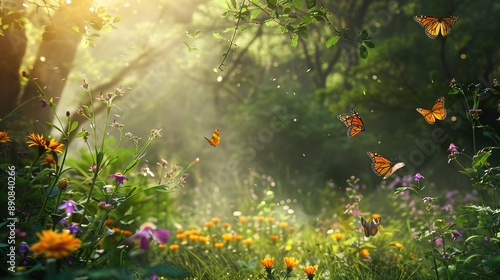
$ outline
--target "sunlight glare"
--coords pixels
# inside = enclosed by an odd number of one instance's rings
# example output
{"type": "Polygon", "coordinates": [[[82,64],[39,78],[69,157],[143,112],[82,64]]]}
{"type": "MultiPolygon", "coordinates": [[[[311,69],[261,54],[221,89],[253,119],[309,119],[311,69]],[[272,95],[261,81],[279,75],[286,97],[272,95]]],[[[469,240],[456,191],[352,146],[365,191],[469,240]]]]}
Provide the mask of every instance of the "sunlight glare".
{"type": "Polygon", "coordinates": [[[70,4],[73,2],[70,0],[66,0],[65,3],[69,5],[70,4]]]}
{"type": "Polygon", "coordinates": [[[40,58],[40,61],[45,62],[46,60],[47,59],[43,56],[40,56],[39,60],[40,58]]]}
{"type": "Polygon", "coordinates": [[[217,82],[221,82],[223,80],[222,76],[219,75],[217,78],[217,82]]]}

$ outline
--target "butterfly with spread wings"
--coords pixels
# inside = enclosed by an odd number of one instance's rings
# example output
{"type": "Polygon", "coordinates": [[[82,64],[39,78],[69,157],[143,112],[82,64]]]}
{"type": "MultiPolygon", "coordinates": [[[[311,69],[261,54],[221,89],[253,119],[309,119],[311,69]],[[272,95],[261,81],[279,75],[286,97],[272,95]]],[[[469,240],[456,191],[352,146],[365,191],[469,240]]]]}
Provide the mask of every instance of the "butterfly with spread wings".
{"type": "Polygon", "coordinates": [[[353,109],[351,111],[351,115],[342,115],[342,114],[337,116],[339,120],[340,120],[348,127],[347,134],[349,138],[353,137],[357,135],[365,130],[365,127],[363,122],[358,113],[353,109]]]}
{"type": "Polygon", "coordinates": [[[420,113],[425,119],[429,124],[434,124],[436,120],[443,120],[446,118],[447,112],[444,106],[445,101],[445,97],[440,97],[433,106],[431,110],[421,108],[417,108],[416,111],[420,113]]]}
{"type": "Polygon", "coordinates": [[[215,129],[214,133],[213,134],[211,139],[204,137],[207,141],[211,145],[215,147],[220,143],[220,133],[218,129],[215,129]]]}
{"type": "Polygon", "coordinates": [[[432,16],[424,16],[414,16],[414,20],[421,25],[424,29],[426,34],[429,38],[434,39],[441,33],[441,36],[444,37],[448,36],[451,32],[453,25],[457,22],[459,18],[455,16],[451,16],[445,17],[440,18],[432,16]]]}
{"type": "Polygon", "coordinates": [[[383,179],[387,179],[389,177],[396,171],[406,165],[402,162],[395,162],[388,159],[382,156],[377,153],[368,151],[370,152],[367,152],[368,156],[372,159],[372,163],[371,167],[375,174],[379,176],[384,176],[383,179]]]}
{"type": "Polygon", "coordinates": [[[362,216],[361,218],[361,223],[363,227],[364,232],[366,237],[374,236],[378,233],[378,229],[381,221],[381,218],[379,217],[375,219],[374,217],[371,222],[367,222],[362,216]]]}

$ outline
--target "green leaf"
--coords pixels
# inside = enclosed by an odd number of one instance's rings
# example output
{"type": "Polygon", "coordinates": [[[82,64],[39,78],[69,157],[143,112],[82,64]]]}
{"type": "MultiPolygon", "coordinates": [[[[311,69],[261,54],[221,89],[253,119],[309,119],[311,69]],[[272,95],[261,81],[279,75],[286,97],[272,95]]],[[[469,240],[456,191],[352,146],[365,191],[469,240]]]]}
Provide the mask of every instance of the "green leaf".
{"type": "Polygon", "coordinates": [[[256,9],[251,11],[250,20],[254,20],[260,15],[261,11],[261,10],[256,9]]]}
{"type": "Polygon", "coordinates": [[[329,48],[333,46],[339,41],[340,37],[339,35],[336,35],[331,37],[327,40],[326,45],[326,47],[329,48]]]}
{"type": "Polygon", "coordinates": [[[489,165],[489,163],[487,161],[489,157],[491,154],[491,150],[487,151],[483,150],[481,150],[476,156],[472,162],[472,167],[476,169],[478,169],[489,165]]]}
{"type": "Polygon", "coordinates": [[[64,132],[58,127],[51,122],[47,121],[45,123],[51,127],[52,127],[59,131],[60,132],[62,133],[60,134],[64,134],[64,132]]]}
{"type": "Polygon", "coordinates": [[[462,93],[462,90],[459,88],[454,87],[454,88],[451,89],[448,94],[450,95],[454,95],[462,93]]]}
{"type": "Polygon", "coordinates": [[[363,44],[369,48],[375,48],[375,46],[373,42],[371,41],[366,41],[362,42],[365,43],[363,44]]]}
{"type": "Polygon", "coordinates": [[[302,5],[302,0],[293,0],[292,3],[293,1],[293,5],[296,9],[300,9],[302,5]]]}
{"type": "Polygon", "coordinates": [[[361,58],[366,59],[368,56],[368,51],[366,47],[364,46],[360,46],[359,49],[359,54],[361,58]]]}
{"type": "Polygon", "coordinates": [[[291,38],[290,45],[292,48],[296,48],[298,44],[298,42],[299,36],[297,34],[293,34],[291,38]]]}
{"type": "Polygon", "coordinates": [[[237,7],[236,0],[231,0],[231,3],[234,9],[235,8],[237,7]]]}
{"type": "Polygon", "coordinates": [[[276,6],[277,4],[277,0],[266,0],[267,5],[269,9],[274,10],[275,10],[277,6],[276,6]]]}
{"type": "Polygon", "coordinates": [[[215,38],[225,40],[225,38],[219,33],[218,32],[214,32],[213,35],[215,38]]]}
{"type": "Polygon", "coordinates": [[[75,130],[78,126],[79,122],[78,124],[78,121],[73,121],[71,124],[71,126],[68,131],[68,134],[75,130]]]}
{"type": "Polygon", "coordinates": [[[312,9],[315,8],[316,4],[316,0],[307,0],[307,7],[308,9],[312,9]]]}

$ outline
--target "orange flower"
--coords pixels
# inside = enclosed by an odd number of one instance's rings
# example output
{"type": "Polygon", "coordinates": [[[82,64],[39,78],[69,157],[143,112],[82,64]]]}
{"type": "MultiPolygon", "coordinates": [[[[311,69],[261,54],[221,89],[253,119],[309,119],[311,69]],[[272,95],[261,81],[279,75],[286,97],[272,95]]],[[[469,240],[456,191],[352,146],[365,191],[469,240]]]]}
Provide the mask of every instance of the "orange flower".
{"type": "Polygon", "coordinates": [[[133,233],[131,231],[127,230],[123,230],[122,233],[123,235],[127,237],[132,235],[133,233]]]}
{"type": "Polygon", "coordinates": [[[313,277],[316,271],[316,265],[311,265],[313,266],[309,266],[303,267],[304,274],[305,272],[308,276],[312,275],[313,277]]]}
{"type": "Polygon", "coordinates": [[[201,242],[199,243],[205,244],[209,242],[210,238],[211,237],[205,236],[199,236],[199,239],[197,239],[201,242]]]}
{"type": "Polygon", "coordinates": [[[31,246],[31,250],[35,252],[35,254],[41,254],[48,258],[52,258],[61,259],[70,255],[75,251],[81,246],[81,240],[75,237],[68,232],[70,231],[64,231],[60,233],[57,233],[51,230],[45,230],[41,233],[37,233],[39,241],[31,246]]]}
{"type": "Polygon", "coordinates": [[[246,224],[247,222],[247,218],[244,216],[240,216],[239,218],[239,222],[243,224],[246,224]]]}
{"type": "Polygon", "coordinates": [[[214,226],[214,223],[212,221],[208,221],[206,222],[205,223],[205,227],[210,228],[214,226]]]}
{"type": "Polygon", "coordinates": [[[226,229],[230,227],[231,225],[229,223],[225,222],[224,224],[223,222],[223,227],[226,229]]]}
{"type": "Polygon", "coordinates": [[[250,246],[252,243],[252,239],[248,238],[247,240],[246,238],[243,242],[244,245],[250,246]]]}
{"type": "Polygon", "coordinates": [[[32,133],[28,136],[28,139],[26,143],[28,144],[28,148],[34,146],[39,146],[39,150],[41,150],[45,149],[46,143],[46,141],[43,135],[32,133]]]}
{"type": "Polygon", "coordinates": [[[225,244],[222,242],[218,242],[214,244],[215,248],[219,248],[217,249],[223,248],[225,244]]]}
{"type": "Polygon", "coordinates": [[[213,217],[215,218],[212,218],[212,223],[214,224],[218,224],[221,220],[221,219],[217,217],[213,217]]]}
{"type": "Polygon", "coordinates": [[[261,260],[261,264],[267,269],[272,267],[274,262],[274,257],[271,258],[267,257],[269,258],[265,258],[261,260]]]}
{"type": "Polygon", "coordinates": [[[280,228],[284,229],[288,227],[288,223],[286,222],[280,222],[279,225],[280,228]]]}
{"type": "Polygon", "coordinates": [[[291,232],[293,232],[297,229],[295,227],[291,226],[287,229],[291,232]]]}
{"type": "Polygon", "coordinates": [[[52,152],[61,153],[63,152],[63,149],[64,145],[60,143],[53,139],[50,139],[49,145],[47,146],[46,147],[47,150],[51,150],[52,152]]]}
{"type": "Polygon", "coordinates": [[[114,220],[110,219],[109,219],[105,221],[105,225],[108,226],[114,223],[114,220]]]}
{"type": "Polygon", "coordinates": [[[177,244],[173,244],[169,246],[169,250],[172,251],[177,251],[179,249],[179,245],[177,244]]]}
{"type": "Polygon", "coordinates": [[[240,241],[244,238],[243,237],[242,235],[235,234],[237,235],[234,235],[234,240],[239,241],[240,241]]]}
{"type": "Polygon", "coordinates": [[[42,163],[44,165],[56,165],[56,162],[53,156],[51,155],[46,155],[42,163]]]}
{"type": "Polygon", "coordinates": [[[333,233],[331,237],[336,240],[339,241],[343,238],[343,235],[340,233],[335,233],[334,235],[333,233]]]}
{"type": "Polygon", "coordinates": [[[233,235],[229,233],[226,233],[222,234],[222,239],[226,241],[231,241],[233,239],[233,235]]]}
{"type": "Polygon", "coordinates": [[[270,217],[266,219],[268,223],[272,223],[276,220],[274,218],[270,217]]]}
{"type": "Polygon", "coordinates": [[[199,238],[199,236],[194,234],[193,234],[189,236],[189,239],[193,241],[200,239],[199,238]]]}
{"type": "Polygon", "coordinates": [[[9,137],[7,132],[5,131],[1,132],[0,130],[0,143],[2,143],[11,142],[11,141],[10,137],[9,137]]]}
{"type": "Polygon", "coordinates": [[[183,233],[184,231],[184,229],[182,228],[177,228],[176,232],[177,230],[177,233],[183,233]]]}
{"type": "Polygon", "coordinates": [[[272,241],[276,241],[275,242],[279,240],[279,236],[277,235],[271,235],[271,237],[270,237],[272,241]]]}
{"type": "Polygon", "coordinates": [[[263,216],[258,216],[257,219],[258,222],[263,222],[265,219],[265,217],[263,216]]]}
{"type": "Polygon", "coordinates": [[[158,247],[160,249],[165,249],[166,247],[166,245],[164,244],[159,244],[158,247]]]}
{"type": "Polygon", "coordinates": [[[176,234],[176,239],[177,239],[181,241],[185,239],[186,235],[183,233],[178,233],[180,234],[176,234]]]}
{"type": "Polygon", "coordinates": [[[298,265],[299,261],[292,257],[285,257],[284,260],[286,265],[288,269],[292,269],[298,265]]]}
{"type": "Polygon", "coordinates": [[[368,250],[369,249],[362,248],[364,249],[361,249],[359,253],[361,258],[370,258],[370,254],[368,250]]]}

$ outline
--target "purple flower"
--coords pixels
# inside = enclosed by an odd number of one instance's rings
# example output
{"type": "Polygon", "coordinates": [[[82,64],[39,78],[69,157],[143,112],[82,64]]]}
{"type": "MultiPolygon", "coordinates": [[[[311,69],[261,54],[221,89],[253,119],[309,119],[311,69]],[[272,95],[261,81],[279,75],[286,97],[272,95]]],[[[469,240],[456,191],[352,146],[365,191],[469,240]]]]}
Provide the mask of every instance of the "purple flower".
{"type": "Polygon", "coordinates": [[[124,183],[124,180],[130,180],[127,177],[118,172],[117,173],[109,175],[107,178],[114,178],[119,185],[124,183]]]}
{"type": "Polygon", "coordinates": [[[438,246],[444,245],[443,244],[443,240],[442,239],[438,239],[435,241],[435,245],[438,246]]]}
{"type": "Polygon", "coordinates": [[[107,210],[111,209],[113,205],[105,201],[102,201],[98,203],[98,207],[103,210],[107,210]]]}
{"type": "Polygon", "coordinates": [[[128,238],[125,242],[129,242],[134,240],[139,239],[139,247],[144,250],[149,248],[149,244],[151,239],[155,240],[158,244],[165,244],[168,240],[171,234],[169,230],[157,228],[153,223],[147,222],[140,226],[140,230],[135,234],[128,238]]]}
{"type": "Polygon", "coordinates": [[[68,200],[62,204],[57,208],[60,209],[65,209],[65,211],[67,215],[71,215],[74,211],[78,211],[76,204],[73,200],[68,200]]]}
{"type": "Polygon", "coordinates": [[[21,244],[19,248],[19,253],[24,254],[28,253],[30,249],[30,247],[27,243],[23,241],[22,243],[21,241],[21,244]]]}
{"type": "Polygon", "coordinates": [[[66,228],[70,233],[71,234],[76,235],[80,232],[83,232],[83,230],[79,228],[77,224],[75,223],[72,224],[66,228]]]}
{"type": "Polygon", "coordinates": [[[451,236],[454,241],[458,238],[462,236],[457,230],[454,230],[451,234],[451,236]]]}
{"type": "Polygon", "coordinates": [[[491,239],[487,236],[485,236],[483,240],[485,242],[489,242],[490,240],[491,239]]]}
{"type": "Polygon", "coordinates": [[[360,215],[360,211],[356,209],[353,210],[353,215],[357,216],[360,215]]]}
{"type": "Polygon", "coordinates": [[[425,178],[425,177],[420,174],[421,173],[416,173],[414,176],[414,181],[418,181],[425,178]]]}
{"type": "Polygon", "coordinates": [[[41,108],[43,108],[48,107],[48,103],[43,99],[41,99],[41,104],[42,102],[41,108]]]}
{"type": "Polygon", "coordinates": [[[450,151],[453,155],[453,153],[457,153],[458,151],[458,147],[456,146],[452,143],[449,145],[448,151],[450,151]]]}

